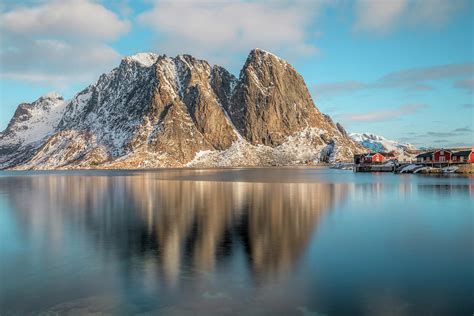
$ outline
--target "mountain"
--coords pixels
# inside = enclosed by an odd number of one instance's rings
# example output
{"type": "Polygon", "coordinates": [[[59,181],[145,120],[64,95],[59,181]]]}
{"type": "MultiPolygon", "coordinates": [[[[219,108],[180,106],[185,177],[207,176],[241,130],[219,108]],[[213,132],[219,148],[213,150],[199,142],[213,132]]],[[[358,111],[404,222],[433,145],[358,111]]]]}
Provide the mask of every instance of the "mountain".
{"type": "Polygon", "coordinates": [[[350,133],[349,135],[353,140],[357,142],[370,151],[375,152],[389,152],[394,151],[400,153],[409,153],[418,149],[411,144],[406,143],[402,143],[394,140],[389,140],[381,136],[369,133],[350,133]]]}
{"type": "Polygon", "coordinates": [[[32,103],[23,103],[18,106],[6,129],[0,133],[0,167],[4,166],[8,167],[20,164],[30,158],[46,138],[51,135],[56,128],[61,118],[64,111],[65,105],[64,99],[58,94],[53,92],[45,95],[32,103]]]}
{"type": "Polygon", "coordinates": [[[222,67],[195,58],[189,55],[180,55],[174,58],[150,53],[142,53],[123,58],[119,66],[67,101],[55,94],[44,96],[31,104],[20,105],[6,130],[0,134],[0,168],[35,169],[78,168],[124,168],[242,166],[281,165],[296,164],[308,161],[342,161],[352,159],[353,154],[362,150],[361,146],[352,140],[341,126],[319,111],[315,106],[302,77],[285,61],[266,51],[255,49],[250,52],[238,79],[222,67]]]}

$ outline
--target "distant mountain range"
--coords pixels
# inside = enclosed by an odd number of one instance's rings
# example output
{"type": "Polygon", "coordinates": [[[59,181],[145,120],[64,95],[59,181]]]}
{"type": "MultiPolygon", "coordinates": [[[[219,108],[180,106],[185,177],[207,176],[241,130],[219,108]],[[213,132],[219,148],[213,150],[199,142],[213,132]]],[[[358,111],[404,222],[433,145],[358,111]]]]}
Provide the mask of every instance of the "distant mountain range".
{"type": "Polygon", "coordinates": [[[35,169],[80,168],[136,168],[293,165],[308,162],[350,161],[354,153],[363,151],[362,147],[348,135],[341,125],[333,123],[330,117],[322,113],[315,107],[303,79],[289,63],[262,49],[255,49],[250,52],[238,79],[221,66],[212,66],[207,62],[184,54],[173,58],[149,53],[142,53],[124,58],[118,67],[100,77],[97,81],[67,101],[55,93],[46,94],[32,103],[20,104],[7,127],[0,135],[0,168],[35,169]]]}
{"type": "Polygon", "coordinates": [[[417,150],[417,148],[411,144],[407,143],[402,143],[394,140],[390,140],[378,135],[373,134],[369,133],[350,133],[349,135],[353,140],[357,142],[370,151],[375,152],[389,152],[393,151],[398,152],[408,152],[417,150]]]}

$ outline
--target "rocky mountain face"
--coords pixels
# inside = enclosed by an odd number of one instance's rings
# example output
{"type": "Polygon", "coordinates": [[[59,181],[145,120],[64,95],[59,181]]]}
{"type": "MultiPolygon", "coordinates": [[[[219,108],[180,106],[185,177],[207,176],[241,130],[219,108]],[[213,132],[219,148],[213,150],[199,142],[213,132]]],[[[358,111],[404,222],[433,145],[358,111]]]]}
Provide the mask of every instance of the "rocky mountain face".
{"type": "Polygon", "coordinates": [[[253,50],[250,54],[240,75],[240,79],[230,103],[228,111],[233,119],[238,130],[250,143],[273,146],[282,144],[287,137],[302,129],[313,126],[327,125],[325,119],[316,109],[302,77],[285,61],[269,53],[259,50],[253,50]]]}
{"type": "Polygon", "coordinates": [[[64,99],[56,93],[50,93],[41,97],[33,103],[23,103],[18,106],[6,129],[0,133],[0,167],[4,168],[21,164],[27,161],[34,153],[46,138],[51,135],[56,128],[63,114],[65,105],[64,99]]]}
{"type": "Polygon", "coordinates": [[[298,164],[303,162],[338,161],[350,160],[353,153],[361,151],[361,147],[349,137],[342,127],[317,110],[302,78],[290,64],[272,54],[259,49],[251,51],[238,79],[220,66],[212,66],[207,62],[188,55],[180,55],[174,58],[147,53],[142,53],[124,58],[119,66],[67,101],[55,94],[46,95],[31,104],[20,105],[6,130],[0,134],[0,168],[37,169],[76,168],[119,168],[249,166],[298,164]]]}

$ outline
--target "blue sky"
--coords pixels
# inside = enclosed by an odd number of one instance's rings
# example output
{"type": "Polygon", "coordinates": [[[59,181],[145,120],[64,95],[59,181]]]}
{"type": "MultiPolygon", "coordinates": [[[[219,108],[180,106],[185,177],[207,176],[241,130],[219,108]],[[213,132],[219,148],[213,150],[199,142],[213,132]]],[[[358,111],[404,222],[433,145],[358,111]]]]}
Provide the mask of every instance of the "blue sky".
{"type": "Polygon", "coordinates": [[[117,66],[123,56],[145,51],[173,56],[182,53],[188,53],[214,64],[222,64],[237,76],[250,49],[257,47],[270,51],[289,61],[303,76],[318,108],[340,122],[351,132],[369,132],[421,146],[474,146],[474,107],[473,94],[474,84],[474,1],[427,0],[291,1],[195,1],[108,1],[74,0],[70,1],[8,1],[0,5],[0,106],[0,129],[4,129],[19,103],[33,101],[43,94],[54,90],[69,98],[97,79],[99,75],[117,66]]]}

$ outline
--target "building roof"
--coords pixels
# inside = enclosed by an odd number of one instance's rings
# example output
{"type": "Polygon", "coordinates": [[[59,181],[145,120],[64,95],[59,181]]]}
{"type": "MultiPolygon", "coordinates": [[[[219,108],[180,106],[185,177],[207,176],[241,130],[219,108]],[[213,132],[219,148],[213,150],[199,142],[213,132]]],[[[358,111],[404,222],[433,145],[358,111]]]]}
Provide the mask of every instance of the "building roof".
{"type": "Polygon", "coordinates": [[[435,152],[439,152],[442,151],[452,153],[452,151],[451,150],[443,149],[437,149],[439,150],[435,150],[435,152]]]}
{"type": "Polygon", "coordinates": [[[365,157],[370,158],[378,154],[382,154],[381,153],[375,152],[373,153],[369,153],[365,155],[365,157]]]}
{"type": "Polygon", "coordinates": [[[381,152],[379,153],[385,157],[394,157],[397,155],[393,152],[381,152]]]}
{"type": "Polygon", "coordinates": [[[432,156],[434,152],[430,151],[432,152],[428,152],[422,153],[416,156],[416,158],[423,158],[432,157],[432,156]]]}
{"type": "Polygon", "coordinates": [[[452,155],[455,156],[462,156],[467,157],[471,154],[472,150],[464,150],[466,151],[461,151],[453,153],[452,155]]]}

